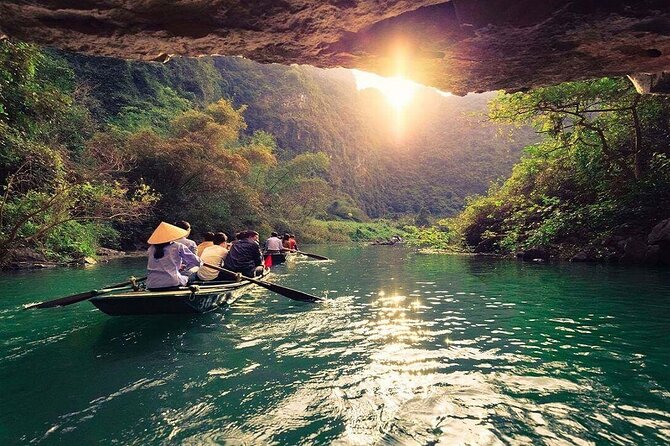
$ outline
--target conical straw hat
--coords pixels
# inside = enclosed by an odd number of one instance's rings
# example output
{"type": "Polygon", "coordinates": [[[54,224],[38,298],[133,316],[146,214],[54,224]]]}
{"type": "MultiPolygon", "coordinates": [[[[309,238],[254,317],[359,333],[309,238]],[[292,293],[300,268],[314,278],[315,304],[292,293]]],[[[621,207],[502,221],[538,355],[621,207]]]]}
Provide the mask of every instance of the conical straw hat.
{"type": "Polygon", "coordinates": [[[157,244],[166,243],[177,240],[188,235],[189,231],[167,223],[161,222],[160,224],[154,231],[150,237],[147,242],[150,244],[157,244]]]}

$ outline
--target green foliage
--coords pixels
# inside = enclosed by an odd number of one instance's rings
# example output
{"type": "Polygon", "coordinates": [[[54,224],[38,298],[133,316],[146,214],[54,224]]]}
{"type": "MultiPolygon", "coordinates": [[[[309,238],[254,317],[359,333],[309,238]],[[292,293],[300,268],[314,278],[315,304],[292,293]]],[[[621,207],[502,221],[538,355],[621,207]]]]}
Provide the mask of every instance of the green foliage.
{"type": "Polygon", "coordinates": [[[91,223],[82,223],[75,221],[68,221],[56,227],[48,235],[44,241],[44,250],[48,257],[64,260],[85,256],[95,256],[101,238],[103,234],[109,235],[110,227],[91,223]]]}
{"type": "Polygon", "coordinates": [[[192,103],[179,95],[169,87],[160,86],[156,88],[155,101],[132,105],[127,105],[121,108],[118,114],[110,120],[110,124],[122,130],[131,131],[137,131],[143,129],[153,129],[160,133],[164,133],[174,115],[184,112],[192,107],[192,103]]]}
{"type": "Polygon", "coordinates": [[[405,237],[407,233],[405,227],[402,223],[385,220],[379,220],[374,222],[362,223],[351,221],[327,221],[312,219],[295,231],[297,237],[303,243],[323,243],[324,241],[339,242],[346,242],[350,241],[363,242],[378,240],[387,240],[396,234],[405,237]]]}
{"type": "MultiPolygon", "coordinates": [[[[170,105],[162,98],[167,92],[189,101],[192,108],[202,107],[223,97],[237,108],[244,104],[249,105],[245,115],[249,134],[259,131],[275,135],[272,151],[281,162],[305,153],[323,152],[331,160],[328,174],[323,176],[338,197],[350,196],[355,208],[367,215],[356,219],[389,215],[415,214],[424,208],[433,216],[453,215],[461,210],[466,196],[485,192],[488,182],[509,174],[512,165],[519,157],[519,149],[533,138],[528,129],[515,130],[511,127],[482,122],[484,118],[473,114],[485,111],[487,95],[473,95],[466,98],[446,98],[428,89],[420,91],[405,113],[405,134],[397,134],[395,112],[389,108],[385,98],[376,90],[357,91],[352,74],[345,70],[322,70],[307,66],[283,66],[275,64],[259,64],[242,58],[228,57],[176,58],[165,64],[154,64],[63,54],[75,71],[79,81],[89,85],[99,105],[93,108],[95,115],[132,131],[149,126],[162,135],[169,124],[167,117],[179,115],[185,108],[175,99],[176,106],[170,105]],[[510,134],[520,142],[496,136],[500,133],[510,134]]],[[[339,213],[333,215],[344,219],[346,214],[339,213]]]]}
{"type": "MultiPolygon", "coordinates": [[[[484,105],[482,96],[453,103],[427,89],[407,111],[409,133],[399,142],[389,130],[394,117],[378,92],[357,92],[351,74],[343,70],[322,70],[301,66],[260,65],[240,58],[178,58],[166,64],[145,63],[38,50],[35,46],[3,42],[0,46],[0,179],[8,187],[4,225],[20,223],[20,214],[47,206],[48,210],[20,224],[16,234],[24,244],[45,244],[61,225],[86,224],[112,218],[126,238],[143,239],[156,219],[189,219],[198,230],[219,228],[233,231],[249,225],[264,230],[283,227],[294,231],[310,227],[313,235],[324,229],[315,219],[333,219],[363,223],[376,216],[421,212],[435,216],[456,213],[467,194],[483,191],[488,180],[505,174],[519,153],[509,150],[509,142],[492,142],[498,128],[467,116],[484,105]],[[19,169],[30,169],[31,175],[20,178],[19,169]]],[[[340,237],[347,239],[385,238],[380,232],[363,226],[340,237]]],[[[12,227],[3,228],[5,240],[12,239],[12,227]]],[[[96,225],[99,240],[110,242],[96,225]]],[[[319,233],[327,240],[341,236],[319,233]]]]}
{"type": "Polygon", "coordinates": [[[459,250],[459,235],[450,229],[448,220],[440,220],[434,226],[428,227],[420,227],[409,225],[405,226],[406,236],[409,245],[420,248],[428,248],[446,251],[455,251],[459,250]]]}
{"type": "Polygon", "coordinates": [[[367,216],[356,204],[350,196],[346,195],[338,196],[327,208],[328,215],[345,220],[352,220],[358,222],[365,222],[369,220],[367,216]]]}
{"type": "Polygon", "coordinates": [[[0,44],[0,166],[0,182],[2,189],[0,200],[0,250],[3,261],[9,249],[21,246],[42,247],[47,253],[71,256],[91,253],[104,231],[106,239],[114,236],[100,221],[130,221],[143,217],[155,199],[141,183],[131,184],[117,174],[128,165],[128,159],[112,149],[101,151],[96,139],[91,139],[96,127],[86,107],[86,95],[76,88],[72,71],[60,59],[47,57],[33,46],[4,40],[0,44]]]}
{"type": "Polygon", "coordinates": [[[494,184],[486,195],[469,200],[465,209],[451,224],[467,246],[482,251],[508,252],[538,246],[555,249],[559,254],[567,255],[583,249],[604,253],[612,236],[644,235],[659,219],[666,218],[670,195],[670,166],[667,162],[670,137],[670,101],[663,97],[638,95],[627,80],[621,79],[601,79],[592,81],[574,82],[533,90],[527,93],[501,94],[491,105],[490,118],[519,124],[529,122],[544,136],[541,142],[527,148],[525,157],[514,167],[511,177],[502,184],[494,184]]]}
{"type": "Polygon", "coordinates": [[[266,228],[272,222],[285,222],[289,226],[323,212],[331,193],[330,186],[320,177],[327,174],[330,160],[321,153],[303,154],[279,164],[272,150],[277,146],[271,135],[258,131],[248,138],[241,133],[247,127],[243,115],[245,107],[235,109],[229,101],[220,100],[201,110],[188,110],[174,117],[163,135],[149,130],[141,130],[128,135],[120,144],[125,152],[131,153],[137,162],[129,177],[136,181],[143,180],[162,197],[156,208],[156,216],[165,221],[187,220],[199,230],[224,230],[231,234],[245,227],[266,228]]]}

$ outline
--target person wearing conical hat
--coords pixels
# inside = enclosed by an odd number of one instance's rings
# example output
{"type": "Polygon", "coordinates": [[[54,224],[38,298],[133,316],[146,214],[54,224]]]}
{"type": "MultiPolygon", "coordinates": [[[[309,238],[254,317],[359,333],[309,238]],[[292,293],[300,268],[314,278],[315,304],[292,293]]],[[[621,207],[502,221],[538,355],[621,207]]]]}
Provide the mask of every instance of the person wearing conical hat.
{"type": "Polygon", "coordinates": [[[187,285],[191,277],[180,272],[181,265],[185,265],[186,270],[201,266],[201,259],[178,240],[188,235],[189,231],[167,223],[161,222],[147,241],[149,243],[146,286],[149,290],[156,290],[169,289],[187,285]]]}

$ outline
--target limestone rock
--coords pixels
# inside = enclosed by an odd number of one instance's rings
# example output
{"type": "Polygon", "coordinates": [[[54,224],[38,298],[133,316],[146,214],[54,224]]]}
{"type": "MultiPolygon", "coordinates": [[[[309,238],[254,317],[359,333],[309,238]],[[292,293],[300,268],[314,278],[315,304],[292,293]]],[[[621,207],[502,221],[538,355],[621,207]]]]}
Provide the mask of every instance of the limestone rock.
{"type": "Polygon", "coordinates": [[[474,249],[474,253],[490,253],[494,251],[495,244],[495,240],[493,239],[485,239],[478,243],[474,249]]]}
{"type": "Polygon", "coordinates": [[[536,248],[531,248],[526,250],[521,253],[521,259],[525,261],[541,262],[545,262],[549,260],[550,256],[547,250],[539,247],[534,247],[536,248]]]}
{"type": "Polygon", "coordinates": [[[570,258],[570,262],[591,262],[595,260],[594,256],[590,253],[586,251],[580,251],[572,257],[570,258]]]}
{"type": "Polygon", "coordinates": [[[670,73],[666,72],[659,73],[638,73],[628,76],[637,90],[641,94],[661,94],[665,95],[670,94],[670,73]]]}
{"type": "Polygon", "coordinates": [[[661,258],[660,247],[657,245],[650,245],[647,249],[645,254],[644,263],[652,265],[658,264],[661,258]]]}
{"type": "Polygon", "coordinates": [[[99,247],[96,251],[96,255],[106,257],[117,257],[122,256],[126,254],[124,251],[119,251],[112,249],[103,247],[99,247]]]}
{"type": "Polygon", "coordinates": [[[651,89],[659,85],[654,74],[670,70],[670,10],[667,0],[609,0],[605,1],[525,0],[305,0],[188,0],[174,2],[123,0],[93,0],[76,2],[71,0],[2,0],[0,4],[0,35],[84,53],[165,62],[173,55],[240,55],[260,62],[301,63],[324,67],[342,66],[395,75],[399,65],[405,66],[402,74],[419,82],[459,94],[500,89],[512,91],[571,80],[638,73],[649,73],[636,77],[651,89]]]}
{"type": "Polygon", "coordinates": [[[647,245],[645,241],[641,238],[637,237],[629,237],[625,242],[624,249],[624,253],[621,259],[622,262],[631,263],[639,263],[643,262],[646,256],[647,250],[647,245]]]}
{"type": "Polygon", "coordinates": [[[652,230],[648,236],[647,239],[648,244],[653,245],[659,244],[664,242],[666,243],[670,243],[670,219],[666,219],[657,224],[652,230]]]}
{"type": "Polygon", "coordinates": [[[17,248],[12,250],[10,254],[12,261],[17,262],[22,262],[33,263],[37,262],[40,263],[47,262],[46,257],[42,253],[30,248],[17,248]]]}

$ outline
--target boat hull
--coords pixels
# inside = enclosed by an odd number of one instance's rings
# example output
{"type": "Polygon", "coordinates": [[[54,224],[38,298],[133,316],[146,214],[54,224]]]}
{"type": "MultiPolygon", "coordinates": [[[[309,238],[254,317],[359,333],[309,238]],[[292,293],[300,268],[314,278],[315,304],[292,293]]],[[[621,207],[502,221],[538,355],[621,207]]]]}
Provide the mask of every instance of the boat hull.
{"type": "Polygon", "coordinates": [[[132,315],[175,314],[196,314],[209,312],[221,307],[229,305],[246,293],[253,284],[246,281],[237,282],[197,285],[175,291],[152,292],[143,290],[120,293],[92,298],[90,302],[101,311],[112,316],[132,315]]]}
{"type": "Polygon", "coordinates": [[[272,264],[273,266],[278,265],[283,263],[287,261],[287,256],[286,254],[278,253],[275,253],[271,254],[266,254],[266,258],[268,256],[272,258],[272,264]]]}

